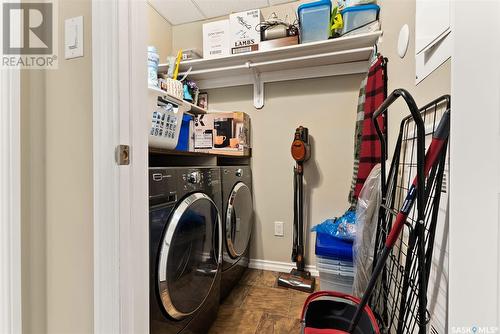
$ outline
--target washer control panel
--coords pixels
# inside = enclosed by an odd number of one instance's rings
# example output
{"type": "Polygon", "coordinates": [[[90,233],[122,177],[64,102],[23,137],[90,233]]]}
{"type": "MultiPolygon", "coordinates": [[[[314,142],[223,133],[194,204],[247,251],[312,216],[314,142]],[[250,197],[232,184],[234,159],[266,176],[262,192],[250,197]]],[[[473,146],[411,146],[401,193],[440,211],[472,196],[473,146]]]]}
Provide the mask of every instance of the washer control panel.
{"type": "Polygon", "coordinates": [[[186,181],[192,184],[197,184],[201,182],[201,174],[199,171],[196,171],[188,173],[186,177],[186,181]]]}

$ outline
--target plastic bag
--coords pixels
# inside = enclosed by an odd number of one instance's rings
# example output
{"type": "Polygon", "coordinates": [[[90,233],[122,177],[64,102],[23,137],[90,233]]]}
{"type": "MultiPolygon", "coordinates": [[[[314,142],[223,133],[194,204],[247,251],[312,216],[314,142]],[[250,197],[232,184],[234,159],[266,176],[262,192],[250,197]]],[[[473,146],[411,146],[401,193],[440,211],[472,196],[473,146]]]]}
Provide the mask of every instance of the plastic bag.
{"type": "Polygon", "coordinates": [[[372,170],[365,182],[359,196],[356,209],[357,225],[357,234],[353,244],[353,256],[355,264],[354,270],[353,296],[361,297],[365,291],[371,276],[375,243],[375,238],[377,226],[379,209],[381,202],[381,183],[380,181],[381,167],[378,163],[372,170]]]}
{"type": "Polygon", "coordinates": [[[342,217],[332,219],[328,219],[312,228],[311,231],[318,233],[330,235],[337,238],[344,240],[350,241],[354,241],[356,233],[356,213],[352,210],[347,210],[342,217]]]}

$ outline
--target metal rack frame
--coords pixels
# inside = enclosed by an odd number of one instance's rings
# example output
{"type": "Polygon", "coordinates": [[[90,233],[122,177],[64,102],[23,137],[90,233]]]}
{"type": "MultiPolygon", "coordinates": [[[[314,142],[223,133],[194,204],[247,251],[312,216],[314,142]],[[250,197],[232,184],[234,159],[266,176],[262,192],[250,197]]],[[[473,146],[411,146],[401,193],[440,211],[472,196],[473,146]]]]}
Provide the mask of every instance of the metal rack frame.
{"type": "MultiPolygon", "coordinates": [[[[390,254],[369,304],[377,315],[380,326],[383,331],[389,333],[425,333],[427,324],[429,320],[427,308],[427,287],[431,265],[432,255],[446,160],[446,149],[441,155],[438,163],[429,173],[428,177],[424,178],[424,166],[426,141],[431,138],[439,122],[439,112],[450,109],[450,95],[444,95],[418,109],[413,97],[406,91],[401,89],[396,91],[388,99],[382,113],[387,112],[387,107],[400,97],[406,102],[411,114],[402,120],[388,175],[384,162],[381,166],[382,190],[382,203],[380,207],[374,254],[374,266],[377,262],[377,257],[383,248],[387,236],[415,176],[424,187],[417,187],[417,204],[411,211],[402,233],[390,254]]],[[[387,160],[387,140],[379,128],[377,122],[374,122],[382,147],[382,160],[387,160]]]]}

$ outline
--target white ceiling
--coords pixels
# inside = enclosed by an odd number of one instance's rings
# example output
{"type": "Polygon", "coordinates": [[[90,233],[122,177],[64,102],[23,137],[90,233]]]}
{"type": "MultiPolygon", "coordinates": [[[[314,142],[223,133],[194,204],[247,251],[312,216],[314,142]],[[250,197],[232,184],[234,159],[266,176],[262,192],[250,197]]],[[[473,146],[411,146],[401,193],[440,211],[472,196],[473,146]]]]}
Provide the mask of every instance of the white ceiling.
{"type": "Polygon", "coordinates": [[[234,12],[238,12],[256,8],[259,8],[296,1],[297,0],[148,0],[151,5],[164,17],[172,24],[175,25],[197,21],[227,15],[234,12]]]}

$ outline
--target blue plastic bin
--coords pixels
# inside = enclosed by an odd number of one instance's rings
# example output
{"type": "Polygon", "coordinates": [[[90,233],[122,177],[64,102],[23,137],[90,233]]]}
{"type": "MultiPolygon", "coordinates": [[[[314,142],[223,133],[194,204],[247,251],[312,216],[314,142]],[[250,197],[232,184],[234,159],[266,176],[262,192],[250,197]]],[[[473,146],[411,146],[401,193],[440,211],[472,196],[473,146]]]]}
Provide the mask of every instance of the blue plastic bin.
{"type": "Polygon", "coordinates": [[[298,7],[298,14],[300,25],[300,42],[305,43],[324,40],[328,39],[330,35],[330,26],[331,4],[331,0],[322,0],[303,4],[298,7]]]}
{"type": "Polygon", "coordinates": [[[185,114],[184,113],[183,117],[177,145],[175,149],[175,150],[182,151],[188,151],[189,149],[189,137],[190,123],[193,118],[191,115],[185,114]]]}
{"type": "Polygon", "coordinates": [[[352,251],[353,244],[352,242],[341,240],[343,239],[336,238],[327,234],[320,233],[316,233],[316,237],[315,254],[319,256],[331,258],[336,259],[341,261],[352,262],[353,260],[353,249],[352,251]]]}
{"type": "Polygon", "coordinates": [[[344,34],[353,30],[357,29],[377,20],[379,15],[380,7],[375,4],[370,4],[366,5],[363,5],[344,8],[341,12],[343,19],[344,23],[343,28],[341,34],[344,34]]]}

